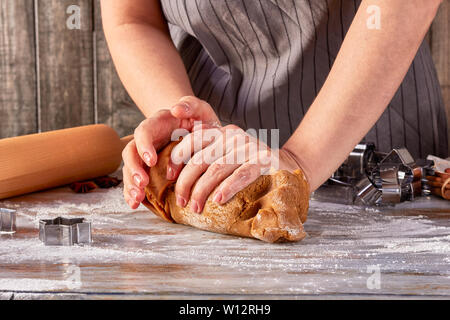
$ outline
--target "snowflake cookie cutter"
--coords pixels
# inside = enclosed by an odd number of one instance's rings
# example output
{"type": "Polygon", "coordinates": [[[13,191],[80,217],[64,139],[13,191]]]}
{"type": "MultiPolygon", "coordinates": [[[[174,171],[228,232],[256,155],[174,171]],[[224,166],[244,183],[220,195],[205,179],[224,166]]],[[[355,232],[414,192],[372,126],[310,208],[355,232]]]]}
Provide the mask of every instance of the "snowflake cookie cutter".
{"type": "Polygon", "coordinates": [[[91,227],[91,222],[86,222],[84,218],[69,218],[57,217],[59,218],[44,220],[40,220],[39,225],[39,238],[46,246],[72,246],[75,244],[89,244],[92,242],[91,227]]]}
{"type": "Polygon", "coordinates": [[[0,232],[11,233],[17,232],[16,231],[16,211],[10,209],[0,208],[0,232]]]}

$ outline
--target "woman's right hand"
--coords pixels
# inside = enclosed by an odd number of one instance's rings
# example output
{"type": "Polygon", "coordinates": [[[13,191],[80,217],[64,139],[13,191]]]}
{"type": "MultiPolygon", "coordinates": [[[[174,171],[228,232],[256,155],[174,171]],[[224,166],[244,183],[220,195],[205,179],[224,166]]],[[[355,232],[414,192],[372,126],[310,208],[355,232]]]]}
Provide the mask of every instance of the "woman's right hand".
{"type": "Polygon", "coordinates": [[[195,121],[200,121],[205,124],[219,126],[220,122],[214,111],[208,103],[193,96],[188,96],[180,99],[179,103],[169,109],[160,110],[149,118],[141,122],[134,132],[134,139],[124,149],[122,153],[124,164],[123,168],[124,196],[125,200],[132,209],[137,209],[145,197],[145,193],[144,188],[149,184],[149,177],[145,168],[155,166],[158,160],[157,151],[169,142],[174,130],[181,128],[190,131],[192,130],[195,121]]]}

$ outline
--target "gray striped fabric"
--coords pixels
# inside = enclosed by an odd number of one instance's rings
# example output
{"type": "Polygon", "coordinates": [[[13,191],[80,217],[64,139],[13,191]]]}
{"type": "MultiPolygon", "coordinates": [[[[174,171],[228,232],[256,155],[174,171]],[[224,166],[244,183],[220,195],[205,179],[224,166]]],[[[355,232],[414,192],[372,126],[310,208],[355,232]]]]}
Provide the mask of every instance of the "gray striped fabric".
{"type": "MultiPolygon", "coordinates": [[[[224,123],[233,123],[245,129],[252,128],[280,129],[281,144],[285,142],[294,131],[325,81],[348,29],[359,6],[360,0],[161,0],[163,10],[169,24],[173,40],[181,54],[189,75],[195,94],[210,103],[224,123]]],[[[448,155],[446,116],[436,73],[427,43],[424,41],[402,84],[389,106],[363,141],[375,143],[380,151],[388,151],[394,147],[406,146],[415,158],[422,157],[432,154],[444,157],[448,155]]]]}

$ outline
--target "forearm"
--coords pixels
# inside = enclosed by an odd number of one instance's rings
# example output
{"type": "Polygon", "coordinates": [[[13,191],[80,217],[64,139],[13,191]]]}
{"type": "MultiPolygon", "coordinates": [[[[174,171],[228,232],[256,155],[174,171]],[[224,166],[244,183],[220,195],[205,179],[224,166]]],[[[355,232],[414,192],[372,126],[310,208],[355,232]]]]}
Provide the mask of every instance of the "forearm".
{"type": "Polygon", "coordinates": [[[132,98],[143,113],[147,117],[160,109],[167,108],[177,103],[181,97],[193,94],[189,79],[180,56],[171,39],[166,24],[161,15],[153,19],[158,21],[154,24],[149,21],[125,16],[112,18],[106,15],[118,14],[109,6],[115,6],[108,0],[101,3],[104,14],[104,28],[109,48],[120,78],[132,98]]]}
{"type": "Polygon", "coordinates": [[[360,142],[384,111],[400,85],[436,13],[440,1],[424,0],[399,1],[385,0],[371,0],[362,2],[329,75],[323,87],[299,126],[284,148],[293,153],[306,173],[313,191],[326,181],[347,157],[356,144],[360,142]],[[368,16],[366,12],[367,7],[372,4],[381,7],[381,30],[368,29],[366,24],[368,16]]]}

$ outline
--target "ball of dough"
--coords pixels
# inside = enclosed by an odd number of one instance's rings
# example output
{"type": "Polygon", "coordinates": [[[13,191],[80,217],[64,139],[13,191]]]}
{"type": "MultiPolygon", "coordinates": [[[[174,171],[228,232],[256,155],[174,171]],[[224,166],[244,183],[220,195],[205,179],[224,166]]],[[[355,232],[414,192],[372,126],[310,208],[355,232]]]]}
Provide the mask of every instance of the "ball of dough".
{"type": "Polygon", "coordinates": [[[166,169],[172,150],[178,142],[172,142],[159,153],[157,165],[149,169],[150,183],[145,189],[146,197],[143,203],[157,215],[167,221],[192,226],[200,229],[219,233],[259,239],[268,242],[298,241],[304,238],[306,234],[302,225],[306,221],[309,204],[309,185],[302,171],[297,169],[294,173],[283,170],[277,171],[269,175],[260,176],[257,180],[238,193],[224,205],[220,205],[212,200],[212,192],[207,200],[201,214],[191,211],[189,201],[185,208],[179,207],[176,203],[174,190],[175,182],[166,180],[166,169]]]}

